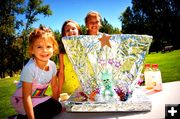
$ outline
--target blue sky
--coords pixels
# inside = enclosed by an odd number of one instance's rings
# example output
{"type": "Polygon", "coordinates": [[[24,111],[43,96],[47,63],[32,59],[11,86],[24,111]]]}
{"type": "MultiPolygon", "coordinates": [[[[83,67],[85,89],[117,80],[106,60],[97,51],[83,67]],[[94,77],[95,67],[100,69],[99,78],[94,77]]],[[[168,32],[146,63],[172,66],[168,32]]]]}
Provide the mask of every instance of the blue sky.
{"type": "Polygon", "coordinates": [[[107,21],[114,27],[120,28],[121,30],[121,23],[119,19],[118,20],[119,17],[124,11],[128,6],[131,6],[131,0],[44,0],[44,4],[49,4],[51,9],[53,13],[54,14],[48,17],[44,17],[43,15],[38,15],[38,19],[39,19],[35,24],[34,22],[33,27],[39,27],[39,24],[42,24],[53,29],[54,30],[61,30],[62,24],[68,19],[72,19],[81,25],[85,25],[84,20],[85,17],[88,12],[92,10],[99,12],[101,14],[102,18],[106,18],[107,21]]]}

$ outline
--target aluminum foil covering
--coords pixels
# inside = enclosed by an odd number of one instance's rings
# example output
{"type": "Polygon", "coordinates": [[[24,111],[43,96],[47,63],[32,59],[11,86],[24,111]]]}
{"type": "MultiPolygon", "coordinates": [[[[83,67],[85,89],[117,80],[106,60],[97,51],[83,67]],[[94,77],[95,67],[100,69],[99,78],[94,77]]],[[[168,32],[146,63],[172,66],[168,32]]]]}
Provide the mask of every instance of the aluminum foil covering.
{"type": "Polygon", "coordinates": [[[131,95],[133,96],[126,101],[115,101],[103,102],[99,102],[85,101],[81,102],[75,101],[74,96],[71,96],[68,101],[65,102],[66,110],[66,111],[71,112],[125,112],[142,111],[150,111],[152,107],[151,101],[147,98],[146,94],[141,91],[141,89],[135,89],[133,94],[131,95]]]}
{"type": "MultiPolygon", "coordinates": [[[[134,87],[137,82],[142,70],[145,56],[148,52],[150,45],[152,41],[152,36],[145,35],[125,34],[112,35],[104,34],[100,34],[98,35],[84,35],[67,37],[63,37],[62,40],[67,54],[69,58],[80,81],[82,90],[75,92],[76,98],[73,98],[78,102],[85,101],[86,103],[92,101],[101,105],[108,102],[114,102],[123,101],[123,103],[118,105],[121,107],[127,101],[130,96],[131,98],[134,88],[134,87]],[[105,42],[102,40],[107,40],[105,42]],[[108,38],[105,37],[110,37],[108,38]]],[[[141,107],[138,104],[137,107],[141,107]]],[[[96,106],[98,105],[93,105],[96,106]]],[[[91,109],[86,109],[89,110],[91,109]]]]}

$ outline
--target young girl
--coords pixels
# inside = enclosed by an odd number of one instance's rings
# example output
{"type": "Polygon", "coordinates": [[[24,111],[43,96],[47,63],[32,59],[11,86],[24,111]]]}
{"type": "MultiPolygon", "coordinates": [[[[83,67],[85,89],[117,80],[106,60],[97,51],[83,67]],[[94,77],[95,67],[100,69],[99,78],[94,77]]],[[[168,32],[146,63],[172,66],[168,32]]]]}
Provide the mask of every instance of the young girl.
{"type": "Polygon", "coordinates": [[[99,33],[99,29],[100,29],[102,25],[101,24],[102,20],[100,14],[99,13],[95,11],[92,11],[88,13],[85,18],[85,22],[87,29],[87,34],[90,35],[98,35],[99,33]]]}
{"type": "MultiPolygon", "coordinates": [[[[77,76],[69,59],[66,53],[63,45],[62,41],[61,39],[60,46],[61,50],[60,48],[59,58],[60,66],[60,70],[58,74],[59,84],[59,94],[63,92],[61,91],[66,88],[67,89],[69,90],[65,93],[72,94],[75,90],[75,89],[79,87],[80,85],[79,81],[78,80],[77,76]]],[[[63,25],[61,30],[62,36],[62,37],[67,36],[74,36],[81,35],[81,31],[80,27],[75,21],[71,20],[66,20],[68,21],[65,21],[63,25]]]]}
{"type": "Polygon", "coordinates": [[[36,29],[30,33],[29,40],[29,55],[32,57],[24,67],[22,70],[20,80],[17,85],[17,89],[11,99],[11,102],[13,106],[18,113],[17,119],[22,119],[26,118],[31,119],[50,119],[55,115],[61,112],[62,107],[60,103],[58,101],[58,91],[56,73],[57,73],[56,66],[54,62],[50,60],[54,53],[58,53],[58,45],[53,33],[51,30],[41,26],[41,27],[36,29]],[[48,87],[50,83],[51,85],[52,93],[52,97],[48,96],[45,95],[46,90],[48,87]]]}

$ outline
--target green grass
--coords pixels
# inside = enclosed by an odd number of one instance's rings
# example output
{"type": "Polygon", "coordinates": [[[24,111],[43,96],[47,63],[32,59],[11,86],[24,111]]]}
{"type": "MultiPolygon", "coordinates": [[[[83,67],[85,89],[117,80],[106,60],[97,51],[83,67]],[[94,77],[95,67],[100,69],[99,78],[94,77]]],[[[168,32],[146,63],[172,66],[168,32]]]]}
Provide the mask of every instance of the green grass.
{"type": "Polygon", "coordinates": [[[180,50],[175,50],[171,52],[161,53],[156,53],[147,55],[146,60],[145,58],[145,63],[151,63],[149,64],[157,63],[159,66],[159,68],[161,72],[163,82],[167,82],[176,81],[180,80],[180,74],[179,76],[180,68],[180,50]]]}
{"type": "MultiPolygon", "coordinates": [[[[13,83],[16,79],[16,81],[19,80],[20,77],[12,77],[10,78],[6,78],[0,79],[0,119],[6,119],[8,116],[16,114],[15,110],[12,107],[10,103],[10,98],[12,94],[13,94],[16,89],[16,87],[14,83],[13,83]]],[[[46,94],[51,95],[51,88],[50,86],[46,92],[46,94]]]]}
{"type": "Polygon", "coordinates": [[[11,115],[15,114],[15,110],[12,107],[10,103],[10,96],[12,95],[16,88],[15,84],[13,82],[14,80],[18,80],[20,78],[18,77],[14,77],[12,78],[8,78],[0,79],[0,119],[5,119],[10,115],[11,115]]]}
{"type": "MultiPolygon", "coordinates": [[[[159,53],[154,53],[147,55],[146,60],[145,58],[145,63],[151,63],[151,64],[155,63],[159,64],[159,69],[161,70],[163,82],[180,81],[180,75],[178,74],[180,70],[180,50],[175,50],[175,51],[164,53],[165,54],[159,53]]],[[[14,83],[13,82],[14,80],[18,80],[20,78],[18,77],[14,77],[12,78],[8,78],[0,79],[0,119],[5,119],[10,115],[16,114],[13,108],[11,107],[10,102],[10,96],[12,95],[16,88],[14,83]]],[[[47,94],[51,94],[50,89],[49,89],[47,94]]]]}

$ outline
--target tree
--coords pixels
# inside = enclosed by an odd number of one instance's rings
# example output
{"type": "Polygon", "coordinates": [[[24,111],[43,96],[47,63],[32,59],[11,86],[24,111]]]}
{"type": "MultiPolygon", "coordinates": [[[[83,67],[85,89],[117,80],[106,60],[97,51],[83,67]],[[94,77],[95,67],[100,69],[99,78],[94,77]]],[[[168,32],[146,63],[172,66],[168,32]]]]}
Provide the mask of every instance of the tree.
{"type": "Polygon", "coordinates": [[[0,3],[0,43],[1,47],[0,52],[0,74],[1,78],[5,77],[5,74],[8,73],[8,75],[12,76],[14,72],[16,72],[20,69],[21,69],[24,64],[24,61],[27,60],[26,50],[27,50],[28,39],[27,37],[30,32],[32,29],[32,24],[38,20],[36,17],[38,16],[36,15],[42,14],[45,16],[51,15],[53,13],[50,9],[49,5],[41,5],[43,4],[42,0],[28,0],[30,1],[26,2],[23,0],[1,0],[0,3]],[[25,14],[25,20],[23,19],[17,20],[17,16],[21,14],[25,14]],[[23,31],[20,36],[18,36],[19,34],[17,33],[19,28],[22,27],[23,31]]]}
{"type": "Polygon", "coordinates": [[[82,33],[83,34],[87,34],[87,30],[86,26],[82,25],[80,26],[82,33]]]}
{"type": "Polygon", "coordinates": [[[112,34],[113,32],[113,26],[112,25],[108,23],[108,22],[105,18],[103,19],[101,25],[102,23],[102,26],[100,30],[100,32],[105,33],[112,34]]]}
{"type": "Polygon", "coordinates": [[[121,17],[119,17],[120,21],[122,21],[122,32],[125,33],[133,33],[134,30],[132,29],[134,28],[133,25],[134,25],[133,18],[133,12],[131,8],[129,7],[127,7],[125,11],[125,13],[124,11],[121,17]]]}
{"type": "Polygon", "coordinates": [[[177,29],[179,28],[180,12],[179,2],[176,0],[145,0],[147,1],[141,0],[132,0],[132,8],[128,7],[120,18],[122,22],[122,29],[123,33],[128,33],[145,34],[152,35],[154,40],[151,46],[150,50],[154,51],[158,51],[162,49],[165,45],[173,45],[176,49],[180,47],[180,43],[178,39],[180,39],[180,36],[177,29]]]}
{"type": "Polygon", "coordinates": [[[13,54],[16,54],[16,57],[20,56],[22,54],[14,53],[19,50],[18,47],[14,47],[13,43],[15,39],[16,35],[15,33],[15,29],[19,27],[20,23],[20,21],[16,20],[16,16],[17,14],[21,14],[23,12],[22,3],[25,1],[21,0],[3,0],[5,1],[0,1],[0,47],[1,45],[0,54],[0,77],[3,78],[4,78],[7,71],[11,77],[13,74],[13,66],[16,67],[19,62],[20,61],[13,60],[14,58],[13,54]]]}
{"type": "Polygon", "coordinates": [[[100,28],[100,32],[104,33],[113,34],[119,34],[122,32],[118,29],[120,28],[115,27],[115,28],[109,23],[108,22],[105,18],[102,20],[102,27],[100,28]]]}

